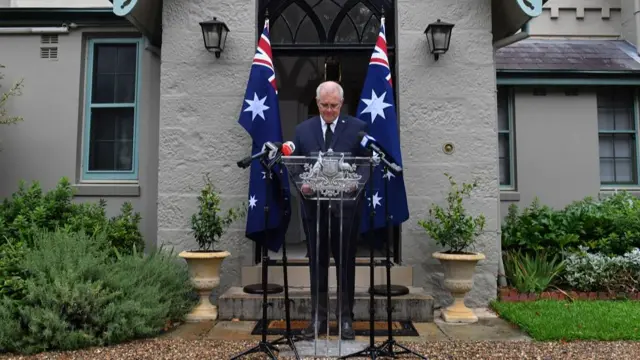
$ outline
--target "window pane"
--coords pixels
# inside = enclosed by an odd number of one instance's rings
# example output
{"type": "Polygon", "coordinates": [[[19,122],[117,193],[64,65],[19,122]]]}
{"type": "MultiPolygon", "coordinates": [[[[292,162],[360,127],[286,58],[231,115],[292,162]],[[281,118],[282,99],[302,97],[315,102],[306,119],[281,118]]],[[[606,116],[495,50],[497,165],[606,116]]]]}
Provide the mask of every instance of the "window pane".
{"type": "Polygon", "coordinates": [[[318,33],[315,26],[310,18],[307,16],[303,21],[299,29],[296,34],[296,40],[295,38],[296,43],[316,43],[320,41],[318,33]]]}
{"type": "Polygon", "coordinates": [[[633,153],[633,140],[630,135],[624,134],[616,134],[614,142],[615,148],[615,154],[616,158],[631,158],[633,153]]]}
{"type": "Polygon", "coordinates": [[[135,75],[116,75],[116,89],[115,102],[120,103],[133,103],[135,100],[135,75]]]}
{"type": "Polygon", "coordinates": [[[96,65],[94,70],[99,74],[112,74],[116,72],[116,67],[118,51],[117,47],[113,45],[99,44],[95,46],[94,56],[94,60],[96,65]]]}
{"type": "Polygon", "coordinates": [[[599,130],[613,130],[615,129],[614,124],[614,112],[612,109],[604,108],[599,108],[598,111],[598,126],[599,130]]]}
{"type": "Polygon", "coordinates": [[[101,103],[105,104],[120,103],[130,103],[135,101],[135,88],[137,53],[136,52],[136,44],[96,44],[94,48],[94,59],[92,79],[93,84],[92,89],[92,103],[101,103]]]}
{"type": "Polygon", "coordinates": [[[511,185],[510,176],[510,164],[508,160],[509,159],[500,159],[499,162],[500,185],[511,185]]]}
{"type": "Polygon", "coordinates": [[[609,135],[602,135],[600,136],[599,145],[599,154],[601,158],[613,158],[614,156],[613,137],[609,135]]]}
{"type": "Polygon", "coordinates": [[[498,91],[497,102],[498,100],[498,130],[509,130],[508,92],[508,90],[503,88],[499,88],[498,91]]]}
{"type": "Polygon", "coordinates": [[[115,79],[113,74],[99,74],[94,77],[93,87],[92,91],[93,103],[114,103],[115,83],[115,79]]]}
{"type": "Polygon", "coordinates": [[[118,52],[118,56],[117,73],[122,74],[134,74],[136,71],[136,60],[137,62],[136,45],[134,44],[129,44],[125,45],[119,45],[118,52]]]}
{"type": "Polygon", "coordinates": [[[339,6],[328,0],[326,0],[321,2],[313,9],[316,13],[322,24],[327,33],[331,26],[339,11],[341,10],[339,6]]]}
{"type": "Polygon", "coordinates": [[[633,168],[631,160],[623,159],[615,159],[615,167],[616,183],[629,183],[633,181],[633,168]]]}
{"type": "Polygon", "coordinates": [[[615,181],[614,172],[614,160],[608,159],[600,159],[600,172],[601,182],[604,183],[611,183],[615,181]]]}
{"type": "Polygon", "coordinates": [[[271,27],[271,40],[270,38],[272,44],[283,44],[287,43],[289,44],[293,42],[291,33],[287,26],[287,25],[283,17],[278,17],[271,27]]]}
{"type": "Polygon", "coordinates": [[[632,110],[627,108],[627,109],[614,109],[615,125],[615,130],[633,130],[634,126],[633,125],[633,117],[632,110]]]}
{"type": "Polygon", "coordinates": [[[90,171],[101,170],[105,171],[124,170],[131,170],[133,161],[134,108],[104,108],[102,109],[92,109],[91,127],[90,131],[89,168],[90,171]]]}
{"type": "Polygon", "coordinates": [[[509,156],[509,134],[499,134],[499,157],[502,158],[508,158],[509,156]]]}

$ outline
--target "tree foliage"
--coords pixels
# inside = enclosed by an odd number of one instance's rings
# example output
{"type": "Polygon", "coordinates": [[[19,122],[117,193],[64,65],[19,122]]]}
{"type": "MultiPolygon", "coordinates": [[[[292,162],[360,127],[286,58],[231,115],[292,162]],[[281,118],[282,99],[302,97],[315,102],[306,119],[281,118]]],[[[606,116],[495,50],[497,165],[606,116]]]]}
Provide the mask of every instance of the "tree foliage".
{"type": "MultiPolygon", "coordinates": [[[[8,102],[10,98],[21,95],[21,91],[23,86],[23,80],[21,79],[12,85],[6,92],[2,91],[2,83],[0,82],[0,124],[14,124],[23,120],[23,118],[18,116],[9,116],[6,107],[8,102]]],[[[1,81],[4,77],[3,73],[0,71],[0,79],[1,81]]],[[[1,64],[0,63],[0,70],[1,69],[6,67],[1,64]]]]}

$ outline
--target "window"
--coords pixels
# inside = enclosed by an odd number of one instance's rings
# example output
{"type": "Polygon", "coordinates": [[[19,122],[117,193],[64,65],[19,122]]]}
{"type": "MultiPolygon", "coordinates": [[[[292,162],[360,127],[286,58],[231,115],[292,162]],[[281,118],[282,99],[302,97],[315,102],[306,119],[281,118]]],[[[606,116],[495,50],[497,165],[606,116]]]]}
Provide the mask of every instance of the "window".
{"type": "Polygon", "coordinates": [[[637,127],[635,97],[635,89],[619,87],[617,88],[605,88],[599,89],[597,95],[599,140],[600,179],[602,185],[638,185],[637,140],[637,127]]]}
{"type": "Polygon", "coordinates": [[[498,129],[499,151],[499,165],[500,187],[503,189],[515,189],[514,172],[513,139],[514,139],[513,126],[513,116],[512,93],[510,88],[498,87],[498,129]]]}
{"type": "Polygon", "coordinates": [[[88,41],[88,57],[87,66],[85,124],[83,142],[83,161],[82,172],[84,180],[137,180],[138,173],[137,168],[138,161],[137,146],[137,127],[140,78],[141,39],[93,39],[88,41]]]}

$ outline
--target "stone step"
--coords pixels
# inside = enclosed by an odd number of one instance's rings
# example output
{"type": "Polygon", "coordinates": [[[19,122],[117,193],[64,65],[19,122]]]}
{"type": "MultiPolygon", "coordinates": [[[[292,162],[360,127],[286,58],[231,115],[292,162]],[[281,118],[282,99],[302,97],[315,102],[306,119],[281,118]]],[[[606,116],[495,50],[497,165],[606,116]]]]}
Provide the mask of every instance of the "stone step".
{"type": "MultiPolygon", "coordinates": [[[[262,295],[245,293],[241,287],[231,287],[217,299],[219,320],[260,320],[262,316],[262,295]]],[[[423,288],[409,286],[409,294],[391,297],[391,302],[394,309],[392,313],[393,320],[411,320],[415,322],[433,322],[434,302],[433,297],[427,294],[423,288]]],[[[293,302],[290,307],[290,315],[292,320],[310,320],[311,304],[310,293],[308,289],[291,289],[288,295],[293,302]]],[[[369,295],[366,288],[356,288],[354,310],[356,320],[369,320],[369,295]]],[[[278,320],[285,319],[284,292],[276,294],[268,294],[268,301],[274,305],[267,308],[267,318],[271,320],[278,320]]],[[[375,315],[374,320],[387,320],[386,296],[375,295],[374,300],[375,315]]],[[[335,309],[337,305],[337,299],[334,288],[330,297],[330,309],[335,309]]],[[[333,317],[334,311],[330,310],[333,317]]]]}
{"type": "MultiPolygon", "coordinates": [[[[310,279],[308,262],[305,260],[291,262],[287,269],[289,288],[305,288],[310,286],[310,279]]],[[[393,265],[390,272],[392,285],[400,285],[409,287],[413,285],[413,270],[412,266],[398,265],[393,265]]],[[[255,265],[242,267],[241,278],[241,285],[244,286],[254,284],[260,284],[262,277],[262,265],[255,265]]],[[[370,269],[367,262],[359,262],[356,267],[355,282],[355,287],[367,287],[370,283],[370,269]]],[[[269,265],[268,270],[268,283],[282,285],[284,285],[283,266],[279,265],[269,265]]],[[[382,285],[386,284],[386,266],[374,266],[374,285],[382,285]]],[[[328,278],[330,287],[336,286],[336,266],[330,265],[328,278]]]]}

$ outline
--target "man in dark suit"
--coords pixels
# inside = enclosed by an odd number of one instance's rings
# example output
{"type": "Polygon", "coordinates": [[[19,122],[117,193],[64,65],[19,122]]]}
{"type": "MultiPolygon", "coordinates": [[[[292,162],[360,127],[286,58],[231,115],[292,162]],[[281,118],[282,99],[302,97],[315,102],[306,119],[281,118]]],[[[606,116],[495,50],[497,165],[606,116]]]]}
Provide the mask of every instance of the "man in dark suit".
{"type": "MultiPolygon", "coordinates": [[[[328,214],[328,202],[322,201],[320,211],[320,238],[316,239],[317,203],[312,200],[302,200],[302,215],[303,227],[308,239],[312,309],[312,320],[309,327],[302,331],[304,336],[313,336],[317,322],[319,334],[326,334],[328,317],[327,304],[329,260],[329,250],[342,271],[336,271],[339,291],[342,295],[342,307],[336,310],[336,321],[341,314],[342,338],[348,340],[356,338],[353,328],[353,314],[355,283],[355,261],[356,243],[359,231],[359,223],[362,207],[362,191],[359,198],[356,202],[347,201],[343,203],[343,231],[342,250],[340,246],[340,215],[338,203],[333,204],[331,214],[331,229],[329,229],[328,214]],[[318,319],[315,318],[315,310],[316,300],[318,300],[318,319]],[[327,231],[331,231],[331,240],[329,244],[327,231]],[[319,240],[319,253],[315,248],[319,240]],[[340,265],[340,251],[343,253],[340,265]]],[[[349,153],[353,156],[367,156],[367,151],[360,146],[358,136],[359,131],[367,131],[368,123],[353,117],[340,115],[344,94],[343,90],[337,82],[327,81],[319,85],[316,91],[316,99],[320,115],[306,120],[296,127],[295,138],[296,149],[294,155],[309,156],[320,151],[325,152],[330,149],[338,153],[349,153]]],[[[311,194],[312,190],[307,186],[302,186],[301,191],[306,194],[311,194]]]]}

